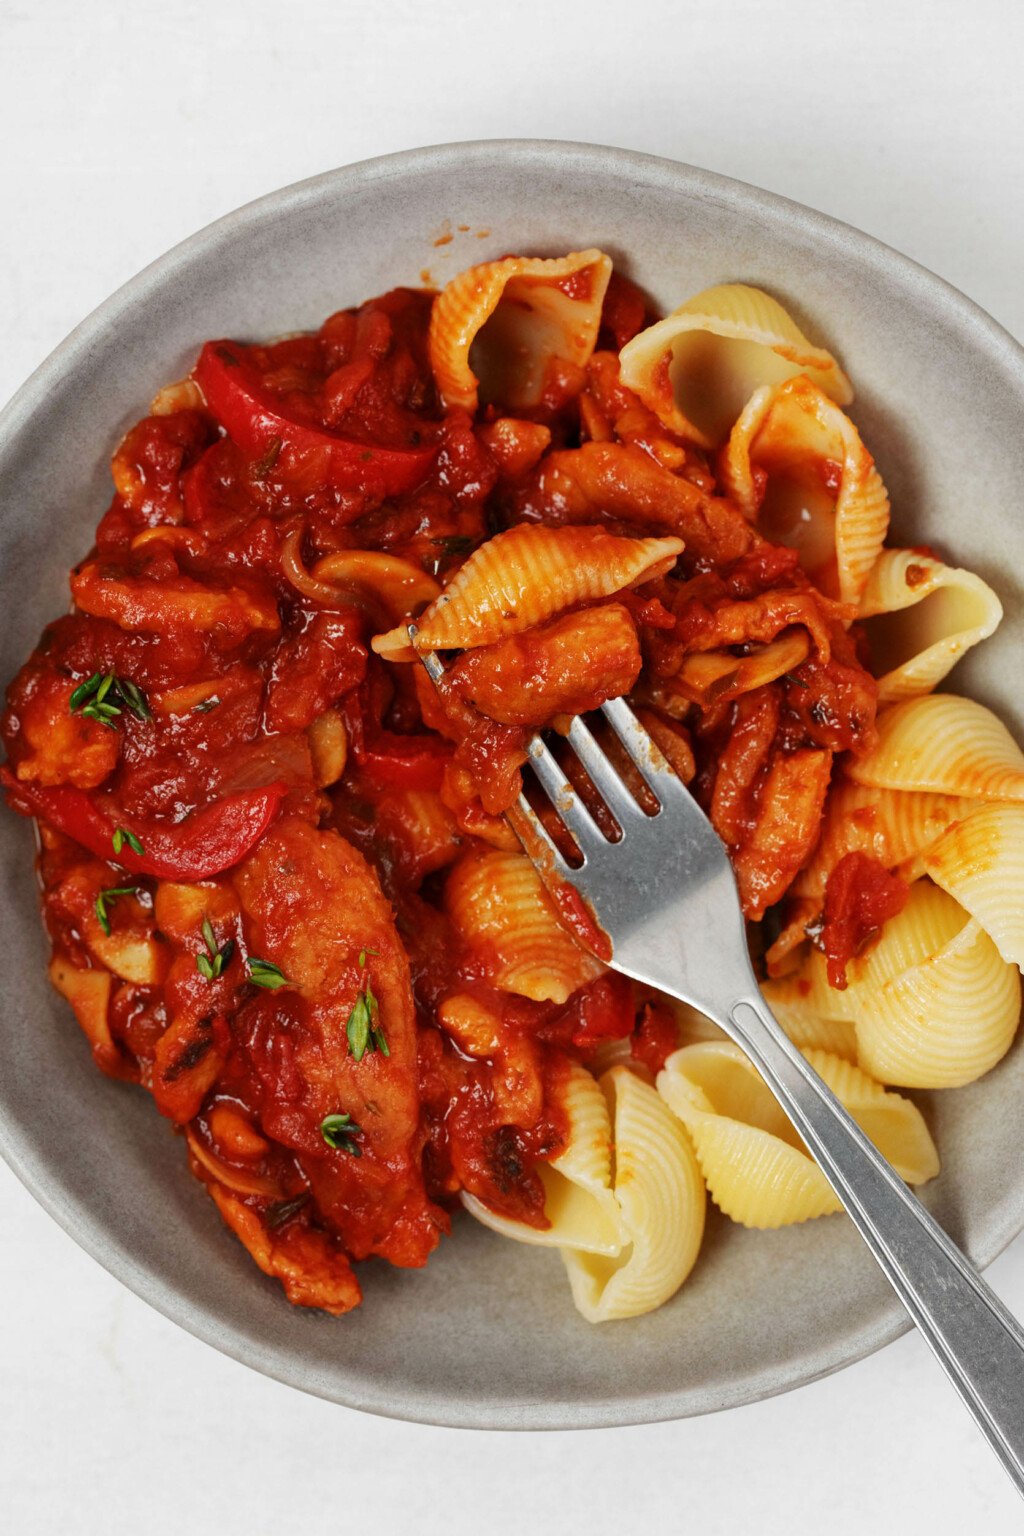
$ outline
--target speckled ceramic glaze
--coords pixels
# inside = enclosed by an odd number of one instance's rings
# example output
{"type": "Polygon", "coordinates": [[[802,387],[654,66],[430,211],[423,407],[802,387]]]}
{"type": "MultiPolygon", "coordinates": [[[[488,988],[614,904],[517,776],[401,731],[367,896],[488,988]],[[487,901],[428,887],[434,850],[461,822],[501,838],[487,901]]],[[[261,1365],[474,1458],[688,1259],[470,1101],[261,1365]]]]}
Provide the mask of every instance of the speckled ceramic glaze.
{"type": "MultiPolygon", "coordinates": [[[[0,678],[12,676],[48,618],[67,606],[66,568],[85,552],[110,493],[110,450],[162,383],[185,373],[206,336],[263,337],[317,325],[327,313],[398,284],[441,283],[466,265],[510,251],[552,254],[596,244],[667,307],[715,282],[738,280],[769,288],[811,334],[837,352],[858,388],[854,414],[892,492],[895,538],[932,544],[989,579],[1008,610],[1001,632],[955,672],[951,685],[991,704],[1022,735],[1020,571],[1024,570],[1024,353],[986,315],[940,280],[866,236],[779,198],[689,167],[608,148],[515,140],[429,148],[348,167],[274,194],[223,219],[150,266],[83,323],[32,377],[0,418],[0,678]]],[[[313,1393],[373,1412],[449,1425],[528,1428],[615,1425],[701,1413],[776,1393],[858,1359],[907,1327],[903,1312],[842,1215],[767,1234],[744,1231],[715,1216],[694,1274],[672,1304],[640,1320],[590,1327],[575,1313],[557,1255],[509,1243],[463,1218],[423,1272],[364,1264],[365,1306],[341,1321],[287,1305],[279,1286],[262,1277],[185,1167],[184,1148],[141,1091],[102,1078],[66,1005],[48,989],[27,822],[0,815],[5,976],[0,1044],[0,1145],[11,1166],[69,1234],[139,1295],[206,1341],[260,1370],[313,1393]]],[[[924,1099],[945,1168],[924,1198],[956,1240],[984,1265],[1024,1226],[1024,1051],[1019,1047],[980,1084],[924,1099]]]]}

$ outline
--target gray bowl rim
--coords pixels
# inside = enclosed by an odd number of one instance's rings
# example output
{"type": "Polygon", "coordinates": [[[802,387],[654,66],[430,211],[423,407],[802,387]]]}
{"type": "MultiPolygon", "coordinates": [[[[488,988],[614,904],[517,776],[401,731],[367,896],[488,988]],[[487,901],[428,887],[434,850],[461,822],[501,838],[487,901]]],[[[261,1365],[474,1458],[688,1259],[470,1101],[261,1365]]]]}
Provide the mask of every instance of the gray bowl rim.
{"type": "MultiPolygon", "coordinates": [[[[587,172],[634,171],[637,180],[660,181],[692,199],[785,222],[798,233],[848,247],[883,280],[896,271],[921,299],[970,325],[980,341],[1024,387],[1024,347],[984,309],[930,269],[848,223],[751,184],[675,160],[628,149],[565,140],[512,138],[459,141],[395,152],[332,169],[264,195],[213,221],[165,252],[116,290],[59,343],[0,410],[0,469],[6,451],[46,403],[52,383],[114,326],[126,304],[144,300],[158,283],[270,216],[279,219],[329,191],[335,197],[396,178],[509,156],[524,168],[569,156],[587,172]]],[[[214,1314],[199,1309],[163,1278],[135,1261],[84,1202],[72,1202],[48,1170],[34,1162],[27,1148],[0,1116],[0,1155],[37,1202],[85,1252],[156,1311],[228,1357],[298,1390],[377,1416],[450,1428],[539,1430],[604,1428],[667,1421],[756,1402],[810,1383],[863,1359],[909,1331],[912,1322],[896,1299],[873,1321],[850,1333],[813,1344],[783,1381],[770,1367],[723,1386],[717,1403],[699,1411],[685,1404],[682,1392],[628,1396],[590,1404],[535,1403],[509,1417],[509,1405],[493,1398],[446,1403],[441,1399],[397,1401],[385,1383],[330,1393],[307,1380],[302,1367],[279,1353],[269,1340],[262,1349],[214,1314]]],[[[983,1269],[1024,1229],[1024,1181],[970,1256],[983,1269]]]]}

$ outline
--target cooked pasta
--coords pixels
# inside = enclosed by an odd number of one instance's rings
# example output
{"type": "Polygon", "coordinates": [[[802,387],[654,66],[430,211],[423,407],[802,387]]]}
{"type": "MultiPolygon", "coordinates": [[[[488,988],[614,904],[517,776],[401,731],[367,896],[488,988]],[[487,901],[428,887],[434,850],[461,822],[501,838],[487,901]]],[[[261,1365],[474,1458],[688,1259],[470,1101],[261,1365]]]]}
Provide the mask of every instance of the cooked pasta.
{"type": "Polygon", "coordinates": [[[707,449],[721,442],[756,389],[802,375],[843,405],[853,398],[850,382],[830,353],[810,342],[782,306],[765,292],[742,284],[725,284],[705,290],[629,341],[620,354],[622,382],[659,416],[666,426],[707,449]]]}
{"type": "MultiPolygon", "coordinates": [[[[569,719],[625,696],[729,850],[764,995],[790,1037],[904,1179],[924,1184],[940,1167],[924,1113],[901,1092],[969,1084],[1001,1061],[1018,1032],[1024,952],[1024,753],[990,709],[939,687],[962,655],[994,633],[1003,610],[987,582],[924,548],[886,548],[890,498],[852,415],[853,389],[816,318],[806,334],[776,297],[740,283],[709,288],[662,317],[599,249],[557,255],[510,255],[463,272],[439,294],[400,288],[270,345],[210,340],[188,378],[166,386],[112,454],[113,498],[71,579],[72,611],[52,623],[8,690],[1,778],[12,808],[36,820],[51,983],[67,1001],[101,1070],[148,1088],[225,1225],[293,1303],[341,1315],[360,1303],[362,1259],[417,1268],[466,1212],[501,1237],[559,1250],[575,1308],[592,1323],[633,1318],[669,1302],[699,1262],[708,1192],[726,1216],[751,1227],[781,1227],[839,1211],[837,1198],[755,1069],[712,1019],[626,980],[571,887],[553,898],[516,838],[531,735],[544,731],[557,758],[569,719]],[[436,687],[419,663],[432,650],[443,662],[436,687]]],[[[570,754],[565,772],[602,819],[585,775],[570,754]]]]}
{"type": "Polygon", "coordinates": [[[878,740],[873,749],[849,764],[848,773],[856,782],[882,788],[933,792],[984,800],[1024,800],[1024,754],[1000,720],[980,703],[960,696],[936,694],[902,702],[884,711],[878,719],[878,740]]]}
{"type": "Polygon", "coordinates": [[[512,257],[468,270],[449,284],[433,308],[429,336],[430,364],[445,405],[475,411],[482,386],[485,399],[519,410],[537,406],[552,369],[560,363],[582,368],[590,359],[597,339],[604,297],[613,264],[601,251],[589,250],[552,260],[512,257]]]}
{"type": "Polygon", "coordinates": [[[486,978],[496,987],[538,1001],[564,1003],[572,993],[600,974],[601,965],[575,942],[560,921],[556,909],[535,868],[525,854],[490,851],[467,854],[452,871],[445,888],[446,906],[456,933],[481,954],[486,978]]]}
{"type": "Polygon", "coordinates": [[[771,391],[761,391],[738,420],[723,451],[723,480],[747,517],[755,517],[770,537],[798,550],[802,563],[819,586],[850,604],[859,602],[882,549],[889,521],[889,499],[874,462],[852,422],[824,392],[801,374],[771,391]]]}
{"type": "Polygon", "coordinates": [[[879,700],[885,703],[928,692],[943,680],[957,660],[969,649],[992,634],[1002,618],[1002,607],[993,590],[974,573],[949,567],[919,550],[884,550],[876,560],[860,602],[859,617],[871,621],[868,628],[879,676],[879,700]]]}
{"type": "Polygon", "coordinates": [[[652,1087],[626,1065],[616,1065],[604,1073],[599,1084],[585,1068],[574,1069],[565,1096],[569,1139],[567,1149],[553,1160],[543,1178],[546,1195],[544,1211],[550,1226],[543,1230],[498,1215],[476,1198],[463,1193],[463,1205],[479,1220],[504,1236],[560,1249],[577,1307],[591,1323],[641,1315],[661,1305],[679,1289],[692,1269],[701,1245],[705,1214],[705,1188],[689,1139],[652,1087]]]}
{"type": "MultiPolygon", "coordinates": [[[[484,646],[534,627],[558,612],[582,602],[607,597],[645,580],[650,581],[672,568],[684,545],[677,538],[619,539],[599,527],[564,529],[521,526],[496,535],[469,557],[446,589],[418,620],[417,650],[460,649],[484,646]]],[[[403,627],[374,639],[374,650],[385,656],[402,654],[408,635],[403,627]]]]}
{"type": "MultiPolygon", "coordinates": [[[[768,1229],[800,1222],[840,1209],[838,1198],[748,1058],[731,1041],[687,1046],[669,1057],[657,1081],[658,1092],[689,1131],[711,1197],[725,1214],[745,1226],[768,1229]]],[[[920,1112],[906,1099],[885,1090],[855,1065],[820,1049],[808,1049],[806,1058],[883,1154],[910,1183],[923,1183],[938,1173],[938,1157],[920,1112]]]]}

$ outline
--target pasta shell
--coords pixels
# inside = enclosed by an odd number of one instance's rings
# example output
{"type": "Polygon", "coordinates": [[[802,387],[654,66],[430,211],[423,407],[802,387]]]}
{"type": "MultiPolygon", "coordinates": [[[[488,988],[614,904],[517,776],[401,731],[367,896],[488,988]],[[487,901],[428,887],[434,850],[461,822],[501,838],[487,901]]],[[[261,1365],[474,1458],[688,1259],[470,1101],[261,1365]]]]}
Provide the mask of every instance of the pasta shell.
{"type": "Polygon", "coordinates": [[[811,861],[790,889],[795,896],[823,901],[829,874],[846,854],[859,850],[891,869],[913,860],[935,841],[950,824],[968,814],[979,802],[963,796],[878,788],[841,779],[831,786],[821,835],[811,861]]]}
{"type": "MultiPolygon", "coordinates": [[[[535,626],[567,607],[601,598],[668,572],[684,547],[680,538],[623,538],[596,527],[555,527],[520,525],[499,534],[473,552],[418,621],[417,651],[462,649],[487,645],[535,626]]],[[[373,650],[386,657],[400,656],[409,644],[408,631],[402,626],[372,640],[373,650]]]]}
{"type": "Polygon", "coordinates": [[[730,1218],[750,1227],[770,1228],[810,1219],[841,1208],[824,1175],[801,1148],[795,1131],[747,1058],[731,1041],[688,1046],[670,1056],[657,1081],[657,1091],[689,1131],[711,1198],[730,1218]]]}
{"type": "Polygon", "coordinates": [[[537,1246],[570,1247],[581,1252],[613,1258],[621,1253],[628,1240],[619,1208],[612,1190],[611,1120],[605,1095],[597,1081],[581,1064],[571,1063],[560,1101],[567,1123],[567,1148],[548,1164],[537,1165],[545,1190],[545,1214],[550,1226],[542,1230],[498,1213],[466,1190],[460,1194],[461,1203],[476,1219],[502,1235],[537,1246]]]}
{"type": "Polygon", "coordinates": [[[561,1251],[577,1308],[587,1320],[595,1323],[645,1314],[664,1304],[681,1287],[697,1259],[703,1235],[706,1203],[704,1186],[694,1152],[685,1131],[649,1084],[624,1066],[616,1066],[600,1080],[611,1108],[615,1152],[614,1193],[628,1245],[617,1259],[583,1251],[579,1246],[564,1246],[561,1251]]]}
{"type": "Polygon", "coordinates": [[[874,564],[861,600],[860,617],[869,621],[867,631],[879,680],[879,701],[885,703],[927,692],[936,686],[965,652],[994,632],[1002,617],[1002,607],[996,594],[979,576],[910,550],[884,550],[874,564]]]}
{"type": "Polygon", "coordinates": [[[727,444],[719,459],[719,476],[723,494],[736,504],[752,523],[756,520],[764,492],[763,476],[756,475],[751,448],[773,404],[775,392],[773,387],[764,385],[754,391],[738,416],[729,435],[727,444]]]}
{"type": "Polygon", "coordinates": [[[968,917],[959,904],[929,881],[918,879],[912,885],[904,909],[887,921],[878,940],[852,961],[847,969],[851,998],[846,1007],[856,1011],[861,993],[876,990],[941,949],[962,930],[968,917]]]}
{"type": "Polygon", "coordinates": [[[554,259],[511,257],[470,268],[447,285],[433,305],[428,341],[429,361],[444,404],[475,413],[481,398],[518,411],[539,404],[549,363],[556,359],[582,368],[589,360],[596,344],[604,296],[613,267],[610,258],[598,250],[590,249],[554,259]]]}
{"type": "Polygon", "coordinates": [[[851,1019],[829,1017],[820,1011],[808,981],[802,976],[787,976],[782,978],[763,982],[761,990],[773,1013],[789,1037],[801,1050],[821,1049],[840,1059],[853,1062],[857,1061],[857,1047],[855,1030],[851,1019]]]}
{"type": "Polygon", "coordinates": [[[922,864],[931,879],[952,895],[980,923],[1006,961],[1024,969],[1024,805],[989,804],[974,811],[963,820],[952,825],[923,856],[922,864]]]}
{"type": "Polygon", "coordinates": [[[976,701],[951,694],[933,694],[895,704],[881,713],[877,719],[878,738],[873,750],[848,764],[848,773],[857,783],[901,790],[925,790],[983,800],[1024,800],[1024,754],[996,715],[976,701]]]}
{"type": "Polygon", "coordinates": [[[799,549],[803,566],[819,586],[848,603],[858,603],[887,534],[890,501],[873,459],[850,420],[809,377],[797,376],[768,394],[759,390],[742,413],[720,458],[724,487],[770,540],[799,549]]]}
{"type": "MultiPolygon", "coordinates": [[[[747,1057],[731,1042],[686,1046],[669,1057],[657,1081],[657,1090],[689,1130],[711,1197],[729,1217],[749,1227],[772,1228],[807,1220],[842,1208],[826,1178],[807,1153],[793,1127],[747,1057]]],[[[851,1063],[821,1050],[811,1050],[807,1058],[902,1175],[918,1181],[932,1176],[939,1166],[927,1129],[914,1105],[894,1094],[888,1094],[851,1063]]]]}
{"type": "Polygon", "coordinates": [[[456,863],[447,880],[445,896],[447,910],[460,936],[485,958],[488,979],[496,988],[538,1001],[565,1002],[573,992],[603,972],[600,962],[580,948],[562,925],[542,881],[526,855],[491,850],[473,853],[456,863]]]}
{"type": "Polygon", "coordinates": [[[809,1063],[841,1102],[863,1131],[908,1184],[920,1185],[937,1176],[941,1166],[937,1150],[920,1109],[904,1096],[890,1092],[859,1066],[818,1049],[806,1049],[804,1054],[809,1063]]]}
{"type": "Polygon", "coordinates": [[[722,443],[752,393],[762,386],[777,385],[798,374],[806,374],[815,385],[843,405],[853,400],[851,384],[831,353],[811,343],[781,305],[764,291],[741,284],[724,284],[707,289],[628,342],[619,355],[622,381],[671,429],[707,449],[722,443]]]}
{"type": "Polygon", "coordinates": [[[854,1014],[859,1064],[882,1082],[917,1088],[947,1088],[973,1081],[995,1066],[1011,1045],[1020,1019],[1021,993],[1018,971],[1001,957],[993,941],[955,900],[925,879],[914,883],[906,908],[887,924],[879,941],[862,962],[853,962],[851,983],[845,996],[854,1014]]]}

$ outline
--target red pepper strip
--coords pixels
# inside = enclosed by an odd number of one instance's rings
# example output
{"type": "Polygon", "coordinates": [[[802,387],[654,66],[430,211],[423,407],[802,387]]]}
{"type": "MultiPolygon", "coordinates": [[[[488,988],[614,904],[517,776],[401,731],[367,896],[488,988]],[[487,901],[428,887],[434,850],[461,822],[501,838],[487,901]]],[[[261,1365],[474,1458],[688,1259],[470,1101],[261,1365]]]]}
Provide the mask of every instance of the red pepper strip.
{"type": "MultiPolygon", "coordinates": [[[[352,755],[359,768],[364,772],[370,788],[381,786],[418,790],[440,790],[445,768],[451,760],[454,750],[452,744],[435,735],[398,734],[378,727],[375,720],[368,725],[365,711],[373,710],[372,691],[367,683],[357,693],[349,694],[339,702],[352,755]]],[[[379,719],[379,708],[373,712],[379,719]]]]}
{"type": "Polygon", "coordinates": [[[205,880],[235,865],[256,845],[277,814],[287,789],[282,782],[229,795],[176,823],[136,822],[130,829],[142,845],[143,853],[138,855],[126,842],[115,855],[112,840],[116,827],[124,825],[84,791],[70,787],[45,788],[16,781],[8,768],[0,772],[14,809],[37,818],[76,841],[99,857],[118,864],[133,873],[173,880],[205,880]]]}
{"type": "Polygon", "coordinates": [[[211,341],[204,345],[194,375],[210,410],[235,444],[247,454],[265,455],[279,444],[274,462],[275,471],[299,474],[316,464],[325,483],[337,489],[370,488],[386,497],[411,490],[424,480],[437,451],[434,446],[407,450],[384,447],[341,437],[325,428],[306,424],[285,413],[280,400],[264,386],[258,371],[245,357],[245,347],[228,341],[211,341]]]}
{"type": "Polygon", "coordinates": [[[381,730],[368,745],[360,740],[352,741],[354,757],[370,784],[417,790],[438,790],[441,786],[444,770],[452,755],[451,745],[435,737],[404,735],[381,730]]]}

